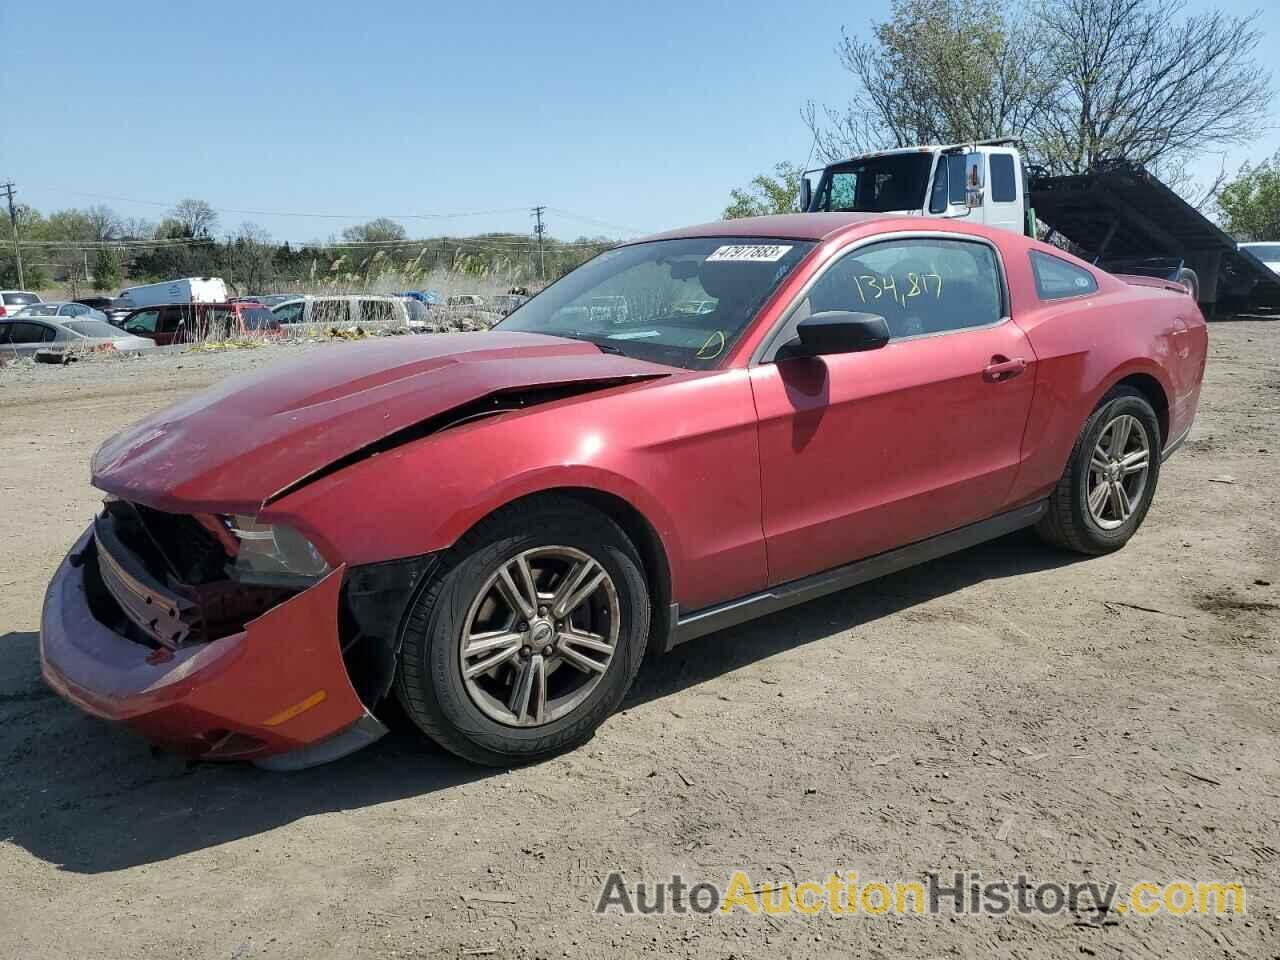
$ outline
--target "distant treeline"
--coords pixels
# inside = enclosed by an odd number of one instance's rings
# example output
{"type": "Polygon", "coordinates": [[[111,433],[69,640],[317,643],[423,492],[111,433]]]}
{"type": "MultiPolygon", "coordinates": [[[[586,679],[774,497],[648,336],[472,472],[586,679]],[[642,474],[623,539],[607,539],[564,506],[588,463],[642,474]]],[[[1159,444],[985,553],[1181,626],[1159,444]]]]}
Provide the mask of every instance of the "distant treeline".
{"type": "MultiPolygon", "coordinates": [[[[77,293],[186,276],[220,276],[239,293],[266,291],[272,284],[303,283],[352,289],[374,285],[385,277],[403,285],[444,273],[499,279],[519,286],[555,279],[617,242],[605,237],[579,237],[571,242],[545,237],[540,251],[537,240],[525,234],[498,232],[466,237],[439,237],[411,240],[402,225],[384,217],[344,230],[341,237],[304,244],[279,243],[257,225],[246,223],[228,234],[219,232],[217,214],[203,201],[187,200],[176,206],[159,224],[123,219],[104,206],[59,211],[46,217],[28,207],[19,206],[17,218],[25,288],[36,289],[64,286],[77,293]]],[[[5,217],[0,228],[0,286],[11,288],[19,284],[11,224],[5,217]]]]}

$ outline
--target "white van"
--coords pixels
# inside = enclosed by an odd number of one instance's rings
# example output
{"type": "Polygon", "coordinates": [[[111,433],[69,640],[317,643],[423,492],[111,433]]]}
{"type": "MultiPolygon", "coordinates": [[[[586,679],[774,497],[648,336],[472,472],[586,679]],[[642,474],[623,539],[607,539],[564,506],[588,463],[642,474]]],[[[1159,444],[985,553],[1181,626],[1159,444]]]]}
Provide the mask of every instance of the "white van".
{"type": "Polygon", "coordinates": [[[271,307],[271,311],[290,336],[312,336],[331,330],[353,330],[358,327],[368,333],[378,333],[396,330],[422,332],[429,329],[426,306],[413,299],[379,295],[340,295],[318,296],[305,295],[286,300],[271,307]]]}
{"type": "Polygon", "coordinates": [[[123,306],[133,309],[149,306],[173,304],[204,303],[227,303],[228,292],[225,282],[219,277],[195,277],[133,287],[122,290],[119,299],[123,306]]]}

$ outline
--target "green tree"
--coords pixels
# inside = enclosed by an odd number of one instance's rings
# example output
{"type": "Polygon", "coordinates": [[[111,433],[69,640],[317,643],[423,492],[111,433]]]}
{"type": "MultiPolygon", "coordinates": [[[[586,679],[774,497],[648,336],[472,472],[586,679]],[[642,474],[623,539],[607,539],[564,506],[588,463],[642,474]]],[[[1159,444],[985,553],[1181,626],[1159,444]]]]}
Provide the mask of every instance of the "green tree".
{"type": "Polygon", "coordinates": [[[1255,166],[1245,165],[1236,177],[1221,188],[1217,200],[1225,228],[1238,241],[1274,240],[1280,236],[1280,152],[1270,159],[1255,166]]]}
{"type": "Polygon", "coordinates": [[[762,215],[798,212],[798,199],[800,168],[786,161],[775,165],[773,174],[761,174],[752,179],[747,187],[730,190],[730,202],[721,215],[725,220],[762,215]]]}
{"type": "Polygon", "coordinates": [[[120,257],[116,250],[106,247],[101,247],[96,250],[93,267],[93,288],[100,291],[114,290],[122,285],[122,270],[120,257]]]}

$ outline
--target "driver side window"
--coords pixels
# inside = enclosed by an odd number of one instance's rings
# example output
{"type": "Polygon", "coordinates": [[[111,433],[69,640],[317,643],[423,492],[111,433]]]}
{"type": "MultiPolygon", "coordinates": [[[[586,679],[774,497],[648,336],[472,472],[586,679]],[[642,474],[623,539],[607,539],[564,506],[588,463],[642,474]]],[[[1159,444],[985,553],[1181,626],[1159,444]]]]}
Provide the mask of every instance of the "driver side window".
{"type": "Polygon", "coordinates": [[[795,325],[812,314],[831,311],[872,313],[885,318],[893,340],[955,331],[994,324],[1004,318],[1006,298],[1003,280],[994,249],[985,243],[966,240],[915,238],[876,243],[851,251],[826,270],[792,311],[781,334],[773,340],[774,349],[794,336],[795,325]]]}
{"type": "Polygon", "coordinates": [[[146,335],[156,333],[159,310],[145,310],[131,316],[124,324],[125,331],[130,333],[146,335]]]}

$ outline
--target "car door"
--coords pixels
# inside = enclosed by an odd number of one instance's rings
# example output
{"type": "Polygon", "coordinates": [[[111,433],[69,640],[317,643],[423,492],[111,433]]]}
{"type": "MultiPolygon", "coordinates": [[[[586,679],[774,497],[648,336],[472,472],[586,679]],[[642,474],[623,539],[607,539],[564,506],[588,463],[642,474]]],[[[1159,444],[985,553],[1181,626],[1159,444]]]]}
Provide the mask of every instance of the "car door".
{"type": "Polygon", "coordinates": [[[10,351],[25,356],[32,355],[42,346],[53,341],[57,332],[55,327],[36,321],[27,321],[19,320],[9,323],[8,341],[5,345],[6,352],[10,351]]]}
{"type": "Polygon", "coordinates": [[[1009,317],[1007,288],[998,251],[992,243],[948,235],[892,239],[858,247],[832,263],[802,295],[750,374],[759,418],[763,494],[762,515],[771,584],[781,583],[954,529],[998,513],[1005,504],[1018,469],[1022,436],[1030,411],[1036,369],[1028,339],[1009,317]],[[799,321],[812,313],[831,309],[884,315],[892,340],[881,349],[815,358],[776,359],[773,355],[799,321]]]}
{"type": "Polygon", "coordinates": [[[190,328],[190,308],[184,306],[172,305],[161,308],[154,338],[157,345],[167,345],[186,342],[192,339],[190,328]]]}

